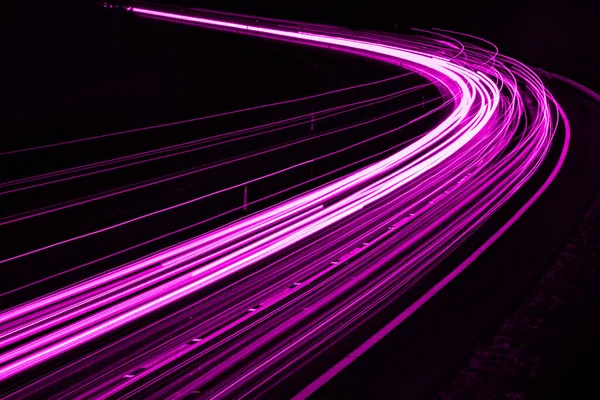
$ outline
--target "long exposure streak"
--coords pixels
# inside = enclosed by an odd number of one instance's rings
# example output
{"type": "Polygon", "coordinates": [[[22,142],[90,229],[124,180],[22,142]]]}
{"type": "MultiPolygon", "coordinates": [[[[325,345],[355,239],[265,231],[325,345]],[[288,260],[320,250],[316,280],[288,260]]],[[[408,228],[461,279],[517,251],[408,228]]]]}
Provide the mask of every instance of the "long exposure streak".
{"type": "MultiPolygon", "coordinates": [[[[161,398],[198,394],[203,398],[257,397],[306,365],[408,291],[512,198],[548,160],[551,172],[504,226],[461,264],[450,269],[400,315],[348,357],[330,361],[329,370],[309,375],[298,398],[306,397],[414,311],[463,270],[525,212],[553,181],[567,154],[570,134],[566,117],[537,74],[523,64],[502,55],[488,42],[451,32],[437,31],[414,37],[356,32],[339,28],[270,20],[257,21],[248,17],[130,7],[126,11],[140,16],[304,44],[361,56],[398,66],[397,76],[307,97],[152,127],[3,152],[2,157],[74,146],[94,140],[109,140],[148,131],[294,105],[309,99],[339,99],[361,90],[380,90],[379,94],[334,104],[320,109],[221,134],[0,183],[0,197],[51,186],[234,143],[250,141],[276,134],[281,143],[158,177],[0,217],[0,225],[11,225],[127,194],[211,170],[232,166],[336,137],[369,128],[369,135],[313,154],[193,198],[1,259],[0,266],[179,210],[199,202],[251,186],[325,160],[342,160],[361,146],[396,137],[399,131],[429,120],[433,127],[383,150],[334,167],[309,180],[297,181],[249,203],[244,192],[244,206],[266,202],[263,208],[193,238],[0,312],[0,380],[9,382],[7,397],[98,398],[161,398]],[[302,136],[282,139],[287,130],[335,122],[362,112],[360,120],[302,136]],[[425,80],[417,86],[382,90],[402,83],[408,76],[425,80]],[[283,194],[287,198],[274,204],[267,201],[283,194]],[[561,149],[557,157],[547,157],[553,148],[561,149]],[[38,376],[30,382],[24,379],[30,371],[38,376]],[[437,96],[425,97],[426,90],[437,90],[437,96]],[[382,114],[365,114],[384,107],[382,114]]],[[[190,211],[188,228],[200,224],[190,211]]]]}

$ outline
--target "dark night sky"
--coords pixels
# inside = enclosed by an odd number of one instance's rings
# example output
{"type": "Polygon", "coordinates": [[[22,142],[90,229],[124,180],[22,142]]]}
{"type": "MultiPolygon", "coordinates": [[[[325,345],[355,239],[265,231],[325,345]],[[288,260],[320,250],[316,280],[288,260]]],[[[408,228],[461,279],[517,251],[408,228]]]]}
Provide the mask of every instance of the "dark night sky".
{"type": "MultiPolygon", "coordinates": [[[[132,101],[140,101],[150,109],[164,95],[177,96],[177,88],[164,83],[164,77],[176,74],[180,68],[168,59],[159,66],[148,64],[149,57],[156,55],[122,42],[127,28],[122,21],[111,18],[91,1],[53,2],[8,2],[0,16],[0,33],[3,38],[3,106],[0,112],[0,119],[22,119],[37,115],[54,115],[69,112],[86,113],[93,109],[96,115],[128,107],[132,101]],[[138,92],[140,96],[115,95],[115,90],[125,87],[125,93],[138,92]],[[156,82],[155,90],[138,91],[149,82],[156,82]]],[[[527,63],[570,77],[600,92],[600,52],[596,50],[600,35],[600,26],[589,2],[515,1],[487,1],[471,7],[467,2],[441,2],[434,4],[428,1],[406,2],[347,2],[343,5],[323,5],[324,2],[179,1],[183,5],[314,22],[336,24],[359,28],[394,31],[396,23],[400,32],[406,32],[412,27],[425,28],[435,27],[460,31],[483,37],[498,45],[501,52],[527,63]]],[[[162,48],[155,51],[165,53],[170,49],[162,48]]]]}

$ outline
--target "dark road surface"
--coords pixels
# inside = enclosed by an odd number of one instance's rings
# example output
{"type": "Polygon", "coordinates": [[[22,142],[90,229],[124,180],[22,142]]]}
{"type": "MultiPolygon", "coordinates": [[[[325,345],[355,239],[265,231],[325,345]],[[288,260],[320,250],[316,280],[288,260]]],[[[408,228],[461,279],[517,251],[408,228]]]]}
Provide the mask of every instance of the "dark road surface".
{"type": "Polygon", "coordinates": [[[556,180],[532,208],[497,242],[460,276],[405,322],[315,393],[314,398],[355,397],[389,398],[389,393],[400,392],[405,399],[429,398],[434,395],[439,381],[454,367],[477,336],[500,316],[504,315],[506,307],[510,304],[539,277],[547,263],[556,257],[566,239],[574,232],[595,196],[600,185],[600,108],[598,104],[575,89],[552,78],[547,84],[565,110],[571,124],[572,140],[567,159],[556,180]]]}

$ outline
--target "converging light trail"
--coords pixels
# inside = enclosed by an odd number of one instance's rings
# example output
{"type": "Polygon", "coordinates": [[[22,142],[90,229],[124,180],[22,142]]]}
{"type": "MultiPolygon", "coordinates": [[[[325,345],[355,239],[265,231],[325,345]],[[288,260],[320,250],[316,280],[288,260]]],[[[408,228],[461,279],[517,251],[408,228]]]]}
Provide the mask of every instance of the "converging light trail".
{"type": "MultiPolygon", "coordinates": [[[[328,48],[397,65],[412,72],[388,79],[313,96],[345,96],[349,92],[393,84],[412,74],[428,79],[428,84],[393,91],[244,129],[0,183],[0,197],[182,155],[231,142],[245,141],[315,122],[324,123],[386,106],[390,110],[304,137],[289,138],[267,149],[259,148],[238,156],[106,191],[0,217],[0,225],[13,224],[136,191],[203,171],[260,157],[368,127],[369,136],[351,143],[325,149],[300,161],[204,195],[14,255],[0,262],[4,264],[112,231],[237,188],[348,153],[365,144],[388,137],[427,118],[437,118],[435,127],[420,133],[415,139],[389,147],[378,153],[322,174],[319,184],[254,213],[170,247],[4,311],[0,313],[0,381],[8,381],[6,397],[107,398],[168,398],[192,394],[204,398],[235,398],[258,397],[355,331],[374,315],[399,299],[512,198],[541,167],[554,145],[561,149],[545,182],[511,220],[476,253],[446,275],[389,326],[393,328],[467,266],[533,203],[553,180],[565,158],[569,142],[568,123],[559,106],[534,71],[475,39],[446,31],[411,37],[355,32],[338,28],[269,20],[254,21],[244,17],[132,7],[127,11],[141,16],[328,48]],[[433,85],[440,95],[414,104],[405,99],[433,85]],[[39,374],[35,381],[23,381],[28,373],[39,374]],[[410,102],[401,107],[389,104],[402,100],[410,102]],[[405,115],[408,121],[396,122],[405,115]]],[[[1,153],[5,157],[141,133],[134,130],[1,153]]],[[[304,398],[350,361],[337,359],[330,364],[331,369],[298,395],[304,398]]],[[[299,102],[305,98],[217,115],[221,117],[299,102]]],[[[314,181],[310,179],[281,190],[277,195],[314,181]]]]}

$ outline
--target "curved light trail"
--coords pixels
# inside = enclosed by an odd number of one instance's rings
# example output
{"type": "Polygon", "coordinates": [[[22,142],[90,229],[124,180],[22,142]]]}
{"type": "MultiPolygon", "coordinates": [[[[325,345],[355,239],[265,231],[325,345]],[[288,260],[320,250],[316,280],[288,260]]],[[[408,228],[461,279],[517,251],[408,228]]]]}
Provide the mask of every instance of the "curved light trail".
{"type": "MultiPolygon", "coordinates": [[[[421,37],[390,36],[311,25],[298,29],[291,23],[269,20],[254,24],[238,16],[218,19],[160,10],[133,7],[128,12],[149,17],[324,47],[398,65],[428,79],[440,91],[440,96],[426,101],[437,107],[397,127],[378,132],[361,141],[282,169],[294,168],[353,149],[359,144],[389,135],[410,124],[445,110],[443,119],[415,139],[366,159],[371,163],[279,203],[177,245],[9,309],[0,314],[0,381],[16,382],[6,394],[17,397],[45,394],[62,398],[153,397],[162,398],[196,394],[206,398],[256,397],[337,343],[379,311],[394,302],[451,253],[519,191],[542,166],[561,123],[565,126],[565,139],[556,144],[562,149],[552,173],[542,187],[480,251],[490,244],[527,209],[551,182],[565,159],[569,138],[567,119],[538,76],[523,64],[504,56],[485,42],[483,48],[451,32],[440,32],[421,37]],[[28,372],[40,370],[52,360],[60,360],[33,383],[18,380],[28,372]],[[88,349],[69,360],[71,350],[88,349]],[[104,339],[119,331],[119,337],[104,339]]],[[[422,88],[413,87],[212,137],[0,183],[0,196],[129,166],[225,143],[239,140],[372,107],[422,88]]],[[[0,218],[0,225],[15,223],[163,182],[159,179],[0,218]]],[[[205,198],[214,193],[7,258],[6,263],[129,224],[205,198]]],[[[252,157],[361,126],[425,106],[425,101],[341,128],[298,139],[246,155],[252,157]]],[[[398,323],[472,262],[478,252],[445,277],[392,323],[398,323]]],[[[135,130],[1,153],[10,156],[135,132],[135,130]]],[[[305,397],[348,362],[345,358],[299,395],[305,397]]],[[[402,75],[359,87],[398,80],[402,75]]],[[[191,173],[197,169],[172,174],[173,179],[191,173]]],[[[324,94],[344,94],[349,88],[324,94]]],[[[229,187],[242,188],[248,181],[229,187]]]]}

